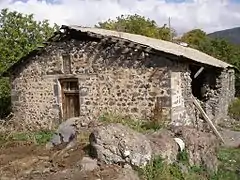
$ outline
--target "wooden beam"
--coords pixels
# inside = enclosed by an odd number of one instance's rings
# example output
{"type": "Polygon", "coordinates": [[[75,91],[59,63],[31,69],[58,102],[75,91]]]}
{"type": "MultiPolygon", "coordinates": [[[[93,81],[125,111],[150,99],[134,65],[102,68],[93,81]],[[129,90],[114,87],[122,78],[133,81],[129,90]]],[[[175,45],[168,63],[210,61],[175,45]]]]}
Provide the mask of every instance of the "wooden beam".
{"type": "Polygon", "coordinates": [[[221,135],[216,128],[212,122],[203,109],[200,104],[195,97],[192,96],[193,101],[198,110],[200,111],[204,118],[208,123],[213,130],[217,137],[224,143],[225,143],[225,142],[221,135]]]}
{"type": "Polygon", "coordinates": [[[198,77],[200,73],[204,70],[204,67],[201,67],[194,76],[194,79],[198,77]]]}

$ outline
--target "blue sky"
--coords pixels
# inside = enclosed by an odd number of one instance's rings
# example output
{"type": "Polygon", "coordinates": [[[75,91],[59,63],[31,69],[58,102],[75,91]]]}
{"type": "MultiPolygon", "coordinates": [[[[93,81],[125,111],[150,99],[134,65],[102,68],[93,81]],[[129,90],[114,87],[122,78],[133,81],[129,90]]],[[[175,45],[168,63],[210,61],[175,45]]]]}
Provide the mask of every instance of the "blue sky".
{"type": "Polygon", "coordinates": [[[0,0],[0,8],[8,8],[11,10],[16,10],[23,13],[33,13],[37,20],[49,19],[51,23],[64,24],[74,24],[86,26],[92,26],[98,22],[106,20],[109,18],[114,18],[122,14],[132,14],[136,13],[154,19],[160,26],[168,22],[168,17],[171,17],[171,24],[180,34],[187,31],[195,28],[199,28],[209,32],[240,26],[240,0],[0,0]]]}
{"type": "Polygon", "coordinates": [[[240,3],[240,0],[231,0],[231,2],[238,3],[240,3]]]}

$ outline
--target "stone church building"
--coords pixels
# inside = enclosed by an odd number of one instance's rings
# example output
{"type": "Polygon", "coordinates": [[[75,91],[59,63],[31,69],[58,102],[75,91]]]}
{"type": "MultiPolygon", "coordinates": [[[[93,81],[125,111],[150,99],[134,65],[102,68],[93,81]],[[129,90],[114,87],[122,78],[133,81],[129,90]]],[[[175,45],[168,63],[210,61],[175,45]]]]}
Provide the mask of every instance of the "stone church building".
{"type": "Polygon", "coordinates": [[[208,115],[215,122],[227,117],[228,105],[234,97],[234,70],[233,66],[194,49],[169,42],[132,34],[94,28],[84,28],[76,26],[62,26],[61,30],[57,32],[46,42],[44,47],[35,50],[21,59],[3,74],[10,77],[11,81],[12,110],[16,117],[30,124],[38,124],[47,128],[49,123],[58,123],[72,117],[84,116],[88,118],[95,119],[107,112],[130,116],[134,118],[147,120],[157,116],[176,125],[194,123],[198,118],[192,99],[192,95],[197,98],[208,115]]]}

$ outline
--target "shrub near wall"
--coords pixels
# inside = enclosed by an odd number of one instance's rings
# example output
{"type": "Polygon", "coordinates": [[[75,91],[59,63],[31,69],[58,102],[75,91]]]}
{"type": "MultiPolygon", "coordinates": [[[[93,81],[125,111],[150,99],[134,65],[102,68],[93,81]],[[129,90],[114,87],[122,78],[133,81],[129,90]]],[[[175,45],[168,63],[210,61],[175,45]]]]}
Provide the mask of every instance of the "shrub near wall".
{"type": "Polygon", "coordinates": [[[229,107],[229,113],[230,117],[238,121],[240,121],[240,98],[237,98],[237,99],[233,101],[233,102],[229,107]]]}
{"type": "Polygon", "coordinates": [[[4,119],[11,111],[11,103],[10,88],[9,79],[5,78],[0,78],[0,119],[4,119]]]}

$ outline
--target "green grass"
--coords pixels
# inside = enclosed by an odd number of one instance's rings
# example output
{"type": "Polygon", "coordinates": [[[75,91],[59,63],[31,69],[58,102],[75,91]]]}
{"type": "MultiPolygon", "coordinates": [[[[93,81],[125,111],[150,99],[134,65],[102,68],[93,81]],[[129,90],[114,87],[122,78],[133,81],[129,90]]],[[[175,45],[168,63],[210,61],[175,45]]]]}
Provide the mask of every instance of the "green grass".
{"type": "MultiPolygon", "coordinates": [[[[185,151],[179,153],[177,158],[179,162],[171,165],[167,164],[159,157],[150,162],[147,166],[143,168],[137,169],[141,178],[145,180],[236,180],[240,179],[240,149],[235,149],[223,148],[218,151],[218,157],[220,164],[218,170],[218,172],[213,174],[209,172],[206,168],[202,167],[198,167],[196,166],[190,167],[189,162],[189,158],[187,152],[185,151]],[[182,172],[181,167],[178,165],[181,164],[186,167],[188,172],[182,172]]],[[[126,117],[109,113],[105,113],[105,114],[101,116],[99,120],[106,123],[120,123],[133,129],[141,133],[158,130],[164,127],[164,125],[155,121],[146,121],[134,120],[128,117],[126,117]]]]}
{"type": "Polygon", "coordinates": [[[184,151],[178,153],[177,158],[178,161],[185,165],[189,165],[189,156],[186,150],[182,150],[184,151]]]}
{"type": "Polygon", "coordinates": [[[240,98],[238,98],[234,100],[230,105],[228,109],[228,110],[230,117],[231,117],[236,120],[239,121],[240,119],[240,98]]]}
{"type": "Polygon", "coordinates": [[[240,149],[235,149],[223,148],[218,151],[218,158],[220,162],[219,168],[218,172],[214,173],[209,173],[206,168],[194,166],[190,167],[188,161],[188,155],[186,151],[181,152],[178,156],[178,163],[170,164],[166,164],[163,159],[159,157],[150,162],[147,166],[141,169],[137,169],[140,177],[144,180],[240,180],[240,149]],[[187,169],[187,173],[182,171],[179,165],[180,163],[184,165],[187,169]]]}
{"type": "Polygon", "coordinates": [[[240,131],[240,123],[237,124],[236,122],[235,126],[234,124],[232,130],[235,131],[240,131]]]}
{"type": "Polygon", "coordinates": [[[47,131],[43,130],[45,131],[29,132],[16,132],[8,134],[1,134],[0,137],[0,146],[3,145],[8,142],[14,142],[21,141],[32,142],[38,145],[41,145],[47,143],[51,138],[53,134],[53,132],[51,131],[47,131]]]}
{"type": "Polygon", "coordinates": [[[211,178],[211,180],[239,180],[240,178],[240,149],[230,148],[224,148],[220,150],[218,154],[218,158],[220,162],[218,173],[213,175],[211,178]]]}
{"type": "Polygon", "coordinates": [[[164,125],[155,121],[149,121],[137,120],[124,116],[114,114],[110,113],[106,113],[101,116],[100,116],[99,120],[106,123],[120,123],[133,129],[134,130],[135,130],[142,133],[144,132],[151,131],[156,131],[164,127],[164,125]]]}
{"type": "Polygon", "coordinates": [[[138,171],[140,178],[146,180],[184,180],[184,178],[183,174],[180,169],[176,164],[166,164],[162,158],[161,157],[157,157],[157,158],[150,162],[147,166],[143,168],[139,168],[138,171]]]}

